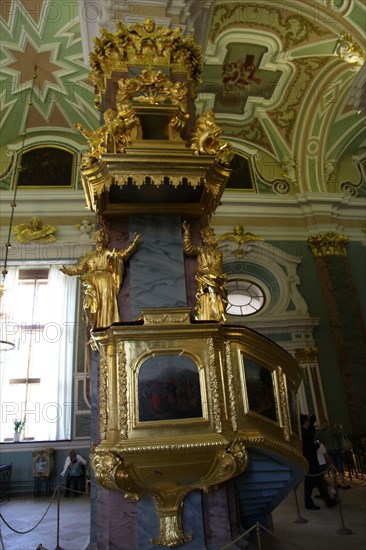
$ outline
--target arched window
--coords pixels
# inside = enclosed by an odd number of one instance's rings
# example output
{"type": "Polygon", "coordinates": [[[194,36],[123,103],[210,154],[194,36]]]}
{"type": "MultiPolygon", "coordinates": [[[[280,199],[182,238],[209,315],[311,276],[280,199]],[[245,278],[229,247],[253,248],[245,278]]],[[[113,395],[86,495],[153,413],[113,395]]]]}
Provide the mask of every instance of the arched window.
{"type": "Polygon", "coordinates": [[[54,188],[71,187],[75,179],[76,154],[72,151],[58,146],[43,145],[30,148],[26,150],[19,156],[18,165],[19,167],[16,184],[19,187],[49,187],[54,188]]]}

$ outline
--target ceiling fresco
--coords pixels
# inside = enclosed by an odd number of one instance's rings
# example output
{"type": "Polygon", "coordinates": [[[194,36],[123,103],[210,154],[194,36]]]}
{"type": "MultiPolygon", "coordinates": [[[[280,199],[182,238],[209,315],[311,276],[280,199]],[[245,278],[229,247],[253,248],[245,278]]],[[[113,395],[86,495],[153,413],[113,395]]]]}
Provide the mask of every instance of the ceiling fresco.
{"type": "Polygon", "coordinates": [[[65,9],[66,3],[57,3],[45,0],[37,2],[25,1],[2,2],[0,57],[1,69],[1,101],[0,142],[1,146],[8,145],[20,140],[24,131],[28,134],[42,132],[43,136],[62,129],[70,131],[77,136],[73,123],[80,121],[87,125],[96,126],[99,118],[93,107],[94,90],[88,81],[88,70],[83,61],[78,10],[65,9]]]}
{"type": "MultiPolygon", "coordinates": [[[[349,104],[352,85],[365,59],[365,6],[357,0],[339,0],[275,2],[213,0],[200,12],[195,1],[194,13],[191,3],[184,9],[174,0],[156,9],[158,22],[177,26],[182,21],[187,32],[194,30],[203,45],[204,67],[197,102],[197,112],[214,108],[218,123],[236,151],[249,159],[256,182],[250,192],[278,194],[345,192],[354,197],[365,195],[365,164],[364,115],[349,104]]],[[[55,142],[82,145],[84,140],[74,126],[77,121],[89,129],[99,126],[99,115],[94,106],[94,91],[88,78],[88,67],[85,61],[85,44],[90,44],[92,27],[95,35],[96,22],[79,19],[78,1],[56,2],[51,0],[2,2],[0,58],[1,68],[1,119],[0,124],[1,174],[7,173],[9,161],[6,151],[15,144],[51,139],[55,142]]],[[[99,33],[102,26],[114,27],[112,2],[93,2],[100,5],[99,33]]],[[[154,15],[142,1],[136,0],[131,21],[124,19],[125,25],[154,15]]]]}

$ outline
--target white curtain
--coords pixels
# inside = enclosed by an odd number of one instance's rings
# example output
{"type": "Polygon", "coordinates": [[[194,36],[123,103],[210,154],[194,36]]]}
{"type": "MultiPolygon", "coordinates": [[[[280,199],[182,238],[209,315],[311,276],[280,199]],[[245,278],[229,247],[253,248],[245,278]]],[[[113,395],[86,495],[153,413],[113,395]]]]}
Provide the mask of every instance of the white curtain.
{"type": "Polygon", "coordinates": [[[12,436],[12,419],[27,417],[26,428],[28,435],[44,441],[71,438],[73,369],[76,343],[76,324],[77,277],[69,277],[60,272],[58,265],[50,267],[47,288],[47,307],[42,310],[42,322],[44,326],[39,335],[37,345],[32,346],[32,370],[28,376],[39,378],[42,382],[29,384],[27,402],[24,401],[25,385],[8,384],[10,378],[21,378],[27,376],[28,353],[26,341],[26,332],[22,331],[21,327],[27,317],[24,311],[21,294],[17,288],[19,268],[10,268],[6,278],[6,290],[1,312],[6,314],[7,331],[3,334],[11,339],[11,332],[15,333],[16,346],[14,350],[3,353],[0,369],[0,399],[1,407],[0,440],[12,436]]]}
{"type": "MultiPolygon", "coordinates": [[[[3,441],[5,437],[12,435],[11,413],[18,411],[17,404],[12,402],[8,392],[8,381],[10,374],[13,370],[13,362],[16,349],[9,350],[4,348],[0,352],[0,405],[1,403],[0,441],[3,441]]],[[[14,320],[14,296],[19,274],[19,268],[9,268],[4,281],[4,293],[1,299],[1,316],[0,320],[1,324],[1,340],[8,341],[17,344],[18,335],[17,332],[17,326],[14,320]]]]}
{"type": "Polygon", "coordinates": [[[73,366],[76,335],[76,327],[75,323],[76,315],[77,281],[77,277],[72,277],[65,275],[59,270],[59,266],[52,266],[49,274],[48,287],[50,299],[49,339],[55,344],[50,347],[49,365],[56,383],[52,384],[50,393],[47,397],[49,405],[49,409],[46,414],[48,422],[48,439],[71,439],[71,423],[73,406],[72,397],[73,366]],[[55,402],[54,410],[50,403],[55,402]]]}

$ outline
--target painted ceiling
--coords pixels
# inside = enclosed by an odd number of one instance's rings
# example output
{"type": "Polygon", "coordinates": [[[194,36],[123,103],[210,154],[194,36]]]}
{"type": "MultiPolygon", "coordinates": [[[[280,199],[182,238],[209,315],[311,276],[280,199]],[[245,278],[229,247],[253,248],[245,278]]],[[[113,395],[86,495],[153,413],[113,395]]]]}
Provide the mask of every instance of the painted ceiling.
{"type": "MultiPolygon", "coordinates": [[[[198,112],[213,108],[224,135],[233,145],[235,150],[250,160],[257,185],[251,190],[258,193],[290,194],[299,193],[347,193],[353,197],[365,196],[366,145],[364,129],[365,115],[349,104],[352,85],[365,59],[365,5],[357,0],[339,0],[275,2],[238,0],[234,2],[218,0],[210,3],[210,13],[201,17],[195,1],[194,25],[186,25],[187,31],[194,29],[203,44],[204,66],[197,102],[198,112]]],[[[85,30],[85,21],[80,21],[78,1],[57,2],[50,0],[15,0],[2,3],[0,56],[1,72],[1,109],[0,134],[2,179],[10,186],[7,150],[27,143],[68,142],[80,147],[85,142],[73,125],[78,122],[89,129],[99,125],[99,115],[94,106],[94,92],[88,77],[88,67],[84,60],[82,34],[85,30]]],[[[167,0],[164,15],[174,11],[169,24],[179,24],[179,3],[167,0]]],[[[137,1],[130,15],[143,20],[147,4],[137,1]]],[[[110,20],[102,22],[112,26],[115,12],[109,11],[110,20]]],[[[156,8],[158,20],[162,21],[162,11],[156,8]]]]}

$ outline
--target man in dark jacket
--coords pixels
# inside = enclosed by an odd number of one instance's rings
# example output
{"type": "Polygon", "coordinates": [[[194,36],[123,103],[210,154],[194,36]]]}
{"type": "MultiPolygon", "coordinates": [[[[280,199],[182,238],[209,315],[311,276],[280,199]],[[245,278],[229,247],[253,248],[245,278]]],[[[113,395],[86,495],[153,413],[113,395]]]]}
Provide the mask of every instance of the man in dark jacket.
{"type": "Polygon", "coordinates": [[[312,510],[318,510],[321,508],[315,505],[312,499],[312,492],[315,485],[318,488],[320,496],[329,508],[337,504],[336,500],[331,498],[327,489],[327,484],[320,469],[317,457],[317,450],[319,445],[314,437],[314,432],[312,422],[308,415],[301,415],[301,429],[303,454],[309,465],[309,470],[305,477],[304,484],[305,508],[312,510]]]}

